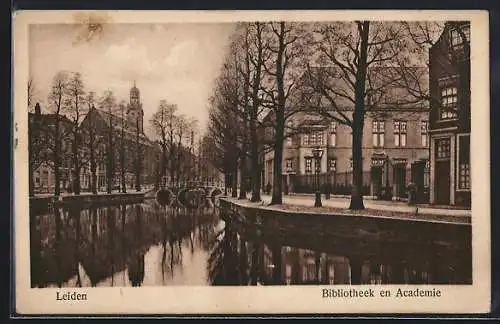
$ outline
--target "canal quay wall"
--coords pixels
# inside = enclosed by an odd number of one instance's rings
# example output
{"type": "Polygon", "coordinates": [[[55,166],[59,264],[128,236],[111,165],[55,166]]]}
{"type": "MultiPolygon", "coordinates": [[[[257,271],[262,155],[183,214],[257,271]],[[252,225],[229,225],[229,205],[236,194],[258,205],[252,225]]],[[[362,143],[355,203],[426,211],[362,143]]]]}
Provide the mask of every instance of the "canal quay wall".
{"type": "Polygon", "coordinates": [[[472,279],[472,269],[471,226],[470,222],[457,220],[453,221],[440,221],[433,215],[412,215],[413,218],[402,215],[389,217],[378,216],[376,211],[366,210],[354,213],[347,210],[332,212],[315,211],[310,208],[288,210],[282,206],[270,206],[232,198],[219,198],[220,216],[226,223],[226,227],[237,232],[243,240],[262,242],[267,245],[296,247],[346,257],[350,260],[351,265],[362,264],[367,261],[379,264],[391,264],[395,262],[425,269],[447,267],[459,269],[462,277],[461,282],[470,283],[472,279]]]}
{"type": "Polygon", "coordinates": [[[107,193],[91,194],[85,193],[78,195],[66,195],[58,197],[50,196],[29,197],[30,210],[35,214],[46,212],[55,206],[64,208],[70,206],[84,207],[92,205],[92,206],[109,205],[117,205],[125,203],[136,203],[144,201],[145,198],[148,193],[147,191],[140,191],[142,192],[119,193],[107,193]]]}

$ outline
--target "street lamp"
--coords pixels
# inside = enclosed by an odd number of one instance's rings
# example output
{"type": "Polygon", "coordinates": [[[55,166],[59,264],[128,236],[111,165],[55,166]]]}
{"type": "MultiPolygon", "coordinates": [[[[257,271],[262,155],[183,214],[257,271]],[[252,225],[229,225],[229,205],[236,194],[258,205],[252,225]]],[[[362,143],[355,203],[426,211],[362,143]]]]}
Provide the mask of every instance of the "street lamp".
{"type": "Polygon", "coordinates": [[[320,148],[316,148],[312,150],[313,156],[315,160],[315,173],[316,183],[315,202],[314,207],[320,207],[322,206],[321,199],[321,195],[319,183],[319,175],[321,159],[323,154],[323,150],[320,148]]]}

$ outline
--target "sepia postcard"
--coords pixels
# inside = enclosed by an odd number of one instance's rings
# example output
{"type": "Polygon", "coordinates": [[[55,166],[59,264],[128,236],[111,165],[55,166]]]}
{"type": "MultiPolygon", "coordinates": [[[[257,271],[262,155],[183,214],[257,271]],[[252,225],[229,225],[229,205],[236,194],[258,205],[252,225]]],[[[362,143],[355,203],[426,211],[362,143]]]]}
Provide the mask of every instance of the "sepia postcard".
{"type": "Polygon", "coordinates": [[[13,13],[13,102],[14,204],[13,290],[17,315],[228,314],[487,313],[490,309],[490,231],[489,26],[487,11],[328,10],[324,11],[20,11],[13,13]]]}

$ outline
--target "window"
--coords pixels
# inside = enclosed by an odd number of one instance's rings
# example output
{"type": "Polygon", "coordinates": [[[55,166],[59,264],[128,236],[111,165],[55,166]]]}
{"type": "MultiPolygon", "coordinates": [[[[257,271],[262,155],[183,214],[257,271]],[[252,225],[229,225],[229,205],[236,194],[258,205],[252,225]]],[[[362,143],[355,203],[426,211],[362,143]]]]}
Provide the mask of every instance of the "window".
{"type": "Polygon", "coordinates": [[[288,136],[286,139],[287,146],[289,147],[293,145],[292,135],[291,135],[293,128],[293,123],[292,121],[288,121],[287,124],[288,132],[287,130],[288,136]]]}
{"type": "Polygon", "coordinates": [[[383,121],[373,121],[372,124],[373,142],[373,146],[376,147],[382,147],[384,146],[385,126],[385,122],[383,121]]]}
{"type": "Polygon", "coordinates": [[[469,26],[465,26],[460,28],[460,30],[454,29],[451,32],[451,42],[453,47],[458,47],[463,45],[463,38],[461,34],[462,31],[468,43],[469,41],[470,43],[470,28],[469,26]]]}
{"type": "Polygon", "coordinates": [[[436,158],[439,159],[449,159],[450,157],[450,140],[449,138],[446,138],[442,139],[438,139],[436,142],[436,148],[437,146],[436,154],[436,158]]]}
{"type": "Polygon", "coordinates": [[[273,160],[268,160],[267,163],[267,180],[269,184],[272,181],[273,177],[273,160]]]}
{"type": "Polygon", "coordinates": [[[459,189],[470,190],[470,136],[460,136],[459,139],[459,179],[458,183],[459,185],[459,189]]]}
{"type": "Polygon", "coordinates": [[[427,147],[429,142],[428,127],[428,121],[421,121],[421,142],[423,147],[427,147]]]}
{"type": "Polygon", "coordinates": [[[303,141],[302,141],[304,146],[320,146],[324,144],[323,140],[324,136],[322,131],[314,131],[303,135],[303,141]]]}
{"type": "Polygon", "coordinates": [[[425,164],[424,173],[424,187],[428,188],[430,183],[430,164],[428,159],[425,164]]]}
{"type": "Polygon", "coordinates": [[[316,267],[314,263],[307,263],[307,264],[303,266],[303,280],[307,282],[308,281],[312,281],[316,279],[316,267]]]}
{"type": "Polygon", "coordinates": [[[312,158],[310,157],[306,157],[305,160],[305,172],[308,173],[312,173],[312,158]]]}
{"type": "Polygon", "coordinates": [[[36,171],[38,172],[35,172],[35,183],[37,186],[40,185],[40,172],[36,171]]]}
{"type": "Polygon", "coordinates": [[[330,264],[328,268],[328,272],[329,284],[331,285],[335,284],[334,279],[335,270],[334,269],[334,265],[332,264],[330,264]]]}
{"type": "Polygon", "coordinates": [[[457,87],[446,87],[441,90],[441,106],[440,117],[442,120],[453,119],[457,117],[457,103],[458,99],[457,92],[457,87]]]}
{"type": "Polygon", "coordinates": [[[44,170],[42,173],[42,177],[41,179],[42,185],[48,186],[49,177],[48,172],[49,171],[44,170]]]}
{"type": "Polygon", "coordinates": [[[289,172],[293,171],[293,159],[290,158],[286,160],[286,171],[289,172]]]}
{"type": "Polygon", "coordinates": [[[349,171],[352,171],[353,169],[353,161],[351,157],[349,161],[349,166],[348,167],[349,171]]]}
{"type": "Polygon", "coordinates": [[[394,121],[394,143],[396,147],[402,147],[406,146],[407,126],[407,122],[405,121],[394,121]]]}
{"type": "Polygon", "coordinates": [[[304,134],[303,137],[303,145],[308,146],[309,144],[309,134],[304,134]]]}
{"type": "Polygon", "coordinates": [[[292,272],[292,268],[290,264],[286,264],[285,267],[285,283],[288,285],[292,284],[291,283],[292,272]]]}
{"type": "Polygon", "coordinates": [[[331,122],[330,125],[330,146],[336,146],[336,129],[337,127],[336,122],[331,122]]]}
{"type": "Polygon", "coordinates": [[[329,172],[335,172],[336,170],[336,159],[332,158],[331,157],[328,161],[328,168],[329,172]]]}

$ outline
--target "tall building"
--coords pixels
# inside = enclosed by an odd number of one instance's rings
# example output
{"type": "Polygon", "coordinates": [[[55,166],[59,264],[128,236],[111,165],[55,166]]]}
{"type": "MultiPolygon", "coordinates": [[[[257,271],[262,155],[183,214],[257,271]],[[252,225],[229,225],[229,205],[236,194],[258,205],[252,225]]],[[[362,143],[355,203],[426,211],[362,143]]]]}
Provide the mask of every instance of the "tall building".
{"type": "Polygon", "coordinates": [[[430,201],[435,204],[471,206],[470,151],[470,131],[471,127],[470,90],[470,22],[447,22],[443,31],[439,38],[429,51],[430,65],[429,81],[430,85],[430,122],[429,126],[431,154],[430,153],[431,173],[430,201]]]}
{"type": "Polygon", "coordinates": [[[135,129],[135,128],[139,128],[138,130],[141,134],[144,132],[143,125],[143,119],[144,113],[142,108],[142,104],[140,96],[140,92],[136,85],[135,80],[133,86],[130,90],[130,98],[129,102],[127,106],[127,115],[128,127],[135,129]]]}

